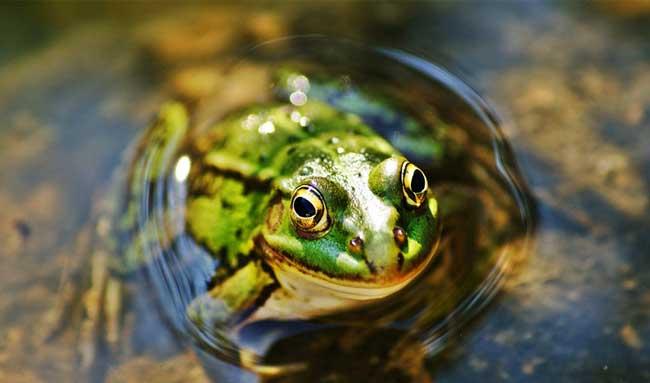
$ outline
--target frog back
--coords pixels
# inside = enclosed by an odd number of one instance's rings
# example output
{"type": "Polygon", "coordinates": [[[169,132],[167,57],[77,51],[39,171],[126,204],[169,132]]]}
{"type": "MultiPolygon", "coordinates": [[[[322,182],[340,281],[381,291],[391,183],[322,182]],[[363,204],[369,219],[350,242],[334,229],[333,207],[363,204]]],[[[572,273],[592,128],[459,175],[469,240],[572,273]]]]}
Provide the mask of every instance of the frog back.
{"type": "Polygon", "coordinates": [[[368,140],[363,144],[369,148],[377,147],[387,152],[391,150],[389,145],[382,139],[357,116],[353,114],[341,112],[321,102],[312,101],[302,106],[286,105],[281,104],[257,106],[237,113],[212,127],[210,134],[196,143],[203,169],[210,168],[226,173],[234,174],[250,182],[271,182],[281,176],[286,176],[298,163],[303,162],[307,151],[298,149],[304,148],[315,149],[336,142],[340,136],[355,135],[368,140]]]}

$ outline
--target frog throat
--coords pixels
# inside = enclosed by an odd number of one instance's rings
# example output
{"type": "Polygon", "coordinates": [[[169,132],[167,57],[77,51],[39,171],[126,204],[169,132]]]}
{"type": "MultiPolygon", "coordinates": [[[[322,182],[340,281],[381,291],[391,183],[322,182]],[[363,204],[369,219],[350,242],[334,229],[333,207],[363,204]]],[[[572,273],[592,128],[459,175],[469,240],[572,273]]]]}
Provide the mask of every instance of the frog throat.
{"type": "Polygon", "coordinates": [[[334,277],[298,262],[285,253],[270,246],[260,234],[256,239],[258,247],[272,269],[281,285],[294,293],[311,294],[321,292],[326,292],[336,297],[352,300],[373,300],[383,298],[400,290],[418,276],[422,271],[426,269],[437,250],[438,242],[434,244],[426,256],[420,257],[421,261],[413,266],[407,273],[400,273],[390,278],[363,279],[353,276],[343,277],[339,276],[334,277]]]}

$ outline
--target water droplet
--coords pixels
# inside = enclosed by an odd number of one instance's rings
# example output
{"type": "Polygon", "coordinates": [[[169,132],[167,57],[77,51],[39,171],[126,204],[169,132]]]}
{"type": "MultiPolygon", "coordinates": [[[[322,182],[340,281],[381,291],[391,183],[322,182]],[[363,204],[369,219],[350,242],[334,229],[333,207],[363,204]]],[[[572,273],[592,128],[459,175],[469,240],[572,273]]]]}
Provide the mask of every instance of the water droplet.
{"type": "Polygon", "coordinates": [[[261,134],[267,135],[275,132],[275,126],[273,122],[271,121],[267,121],[265,122],[259,126],[258,131],[261,134]]]}
{"type": "Polygon", "coordinates": [[[298,123],[300,122],[302,116],[300,112],[296,110],[295,110],[291,112],[290,117],[293,122],[298,123]]]}
{"type": "Polygon", "coordinates": [[[292,104],[296,106],[300,106],[305,105],[308,99],[306,94],[304,92],[300,91],[296,91],[291,93],[289,99],[292,104]]]}
{"type": "Polygon", "coordinates": [[[310,90],[310,82],[308,78],[306,76],[302,75],[293,75],[288,78],[288,85],[295,91],[300,91],[306,93],[310,90]]]}
{"type": "Polygon", "coordinates": [[[260,117],[259,116],[254,114],[251,114],[246,117],[242,123],[242,127],[247,130],[248,130],[252,129],[258,125],[260,121],[260,117]]]}
{"type": "Polygon", "coordinates": [[[302,168],[301,169],[299,173],[302,176],[306,176],[312,174],[313,170],[311,167],[307,166],[306,166],[302,168]]]}

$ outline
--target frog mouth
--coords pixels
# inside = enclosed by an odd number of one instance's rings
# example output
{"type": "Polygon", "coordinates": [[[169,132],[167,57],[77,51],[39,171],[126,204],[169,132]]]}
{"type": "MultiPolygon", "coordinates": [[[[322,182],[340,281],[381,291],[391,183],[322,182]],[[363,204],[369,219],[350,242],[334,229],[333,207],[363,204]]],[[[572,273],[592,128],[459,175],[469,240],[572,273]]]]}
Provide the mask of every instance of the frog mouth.
{"type": "Polygon", "coordinates": [[[264,256],[274,272],[276,277],[282,286],[295,293],[310,295],[318,294],[324,291],[335,297],[353,300],[373,300],[383,298],[400,290],[408,284],[426,269],[437,250],[437,246],[432,246],[427,255],[422,257],[419,263],[406,273],[397,272],[389,278],[376,276],[372,279],[364,279],[360,277],[342,277],[330,275],[298,262],[287,254],[270,246],[263,236],[259,235],[256,240],[264,256]]]}

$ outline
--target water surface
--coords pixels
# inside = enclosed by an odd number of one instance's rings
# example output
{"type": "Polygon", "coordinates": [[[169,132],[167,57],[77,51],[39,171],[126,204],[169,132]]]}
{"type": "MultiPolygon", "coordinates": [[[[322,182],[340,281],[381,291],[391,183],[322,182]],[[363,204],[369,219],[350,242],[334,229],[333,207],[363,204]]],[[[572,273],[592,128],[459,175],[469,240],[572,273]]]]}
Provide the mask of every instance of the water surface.
{"type": "MultiPolygon", "coordinates": [[[[586,9],[536,3],[509,6],[473,4],[363,7],[357,6],[286,6],[277,12],[256,7],[254,12],[218,7],[195,14],[192,9],[177,10],[113,7],[66,7],[6,9],[1,13],[38,27],[28,36],[18,24],[5,23],[21,38],[3,40],[0,76],[0,108],[5,119],[0,129],[0,204],[3,208],[0,229],[3,238],[0,304],[0,376],[11,381],[67,380],[74,375],[74,350],[57,343],[42,343],[39,323],[56,297],[61,270],[75,263],[74,246],[80,228],[89,220],[92,202],[106,183],[126,147],[148,123],[161,103],[172,97],[188,101],[218,99],[226,90],[233,105],[249,103],[248,93],[225,88],[205,57],[236,57],[257,43],[287,34],[315,32],[354,38],[375,46],[392,46],[439,63],[441,58],[490,99],[507,123],[502,127],[513,148],[517,162],[538,203],[537,237],[529,256],[519,260],[503,290],[486,312],[459,333],[452,345],[429,366],[434,379],[449,381],[641,381],[650,378],[648,288],[648,208],[650,72],[647,45],[647,14],[633,15],[606,5],[586,9]],[[157,15],[153,20],[143,19],[145,13],[157,15]],[[183,49],[192,40],[192,49],[183,49]]],[[[179,352],[174,336],[163,336],[156,317],[133,324],[148,330],[138,332],[156,344],[130,350],[125,362],[109,372],[108,380],[206,378],[191,353],[179,352]]],[[[237,82],[241,88],[256,80],[254,68],[248,68],[237,82]]],[[[59,341],[73,345],[72,334],[59,341]]],[[[206,108],[206,117],[220,112],[206,108]]]]}

